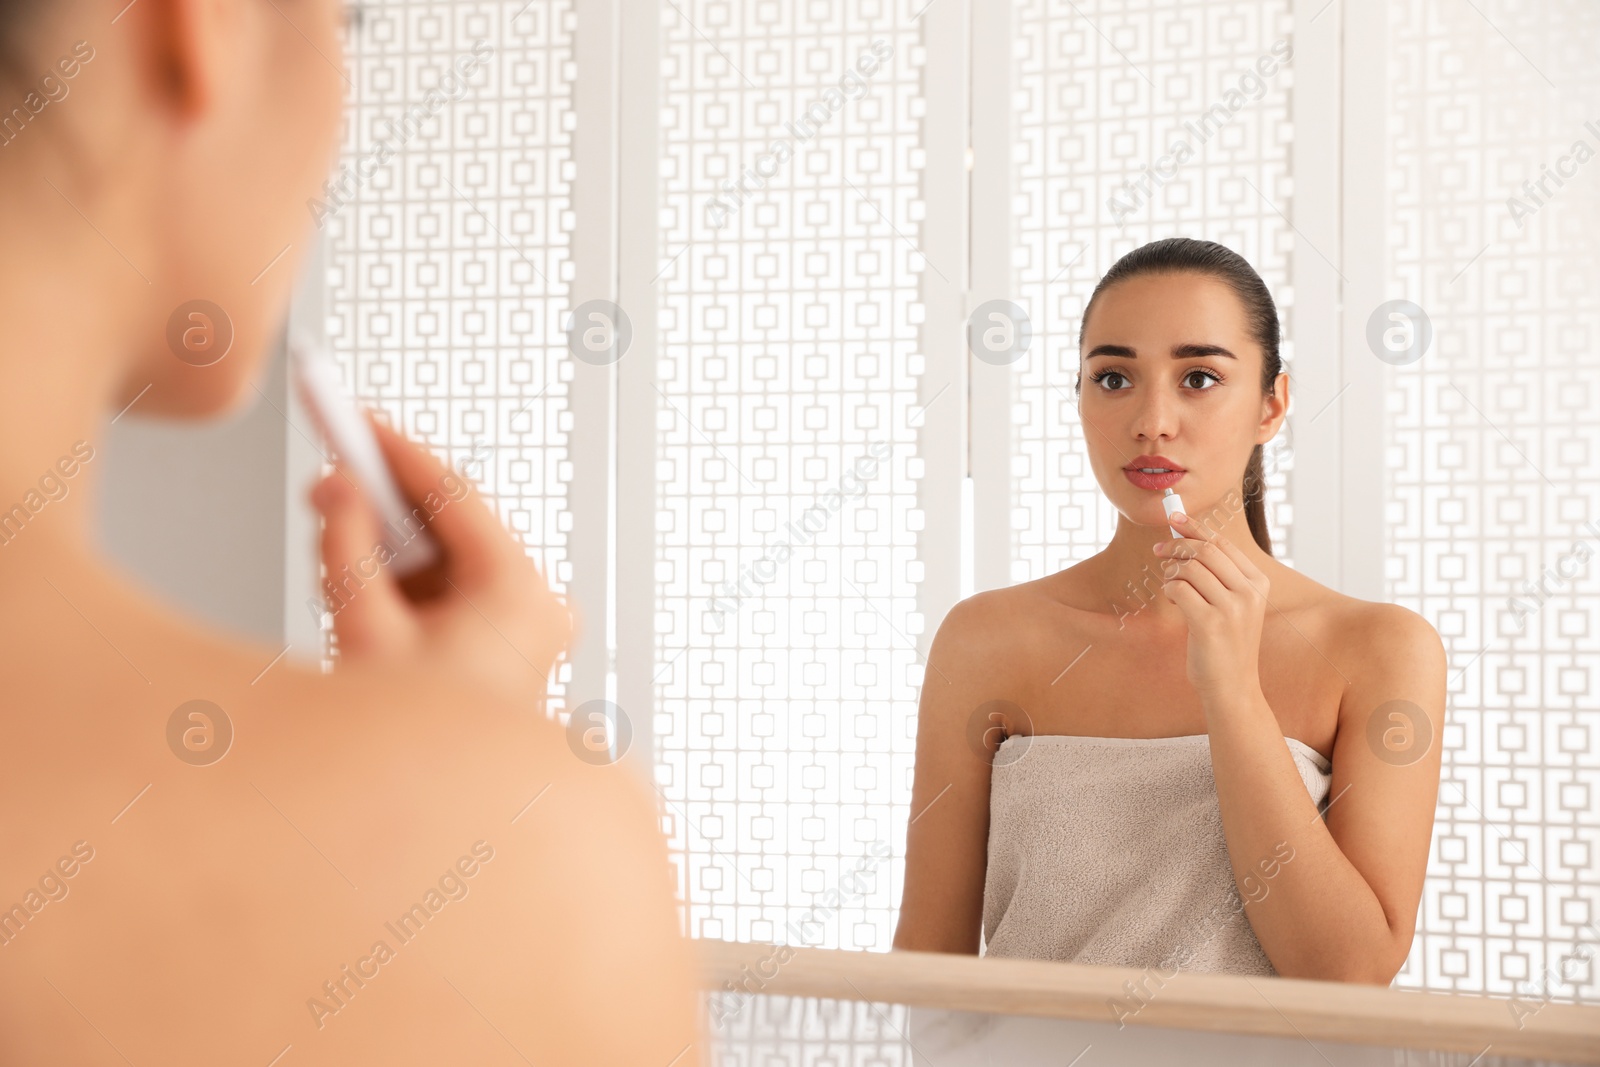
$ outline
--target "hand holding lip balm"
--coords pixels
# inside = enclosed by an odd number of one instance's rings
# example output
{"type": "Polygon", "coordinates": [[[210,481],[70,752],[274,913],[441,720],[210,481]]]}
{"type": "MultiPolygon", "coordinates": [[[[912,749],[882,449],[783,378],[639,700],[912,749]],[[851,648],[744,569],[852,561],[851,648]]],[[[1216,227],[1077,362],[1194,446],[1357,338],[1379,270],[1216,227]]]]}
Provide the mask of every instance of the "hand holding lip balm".
{"type": "Polygon", "coordinates": [[[290,368],[302,400],[322,435],[338,457],[356,476],[362,489],[368,494],[382,522],[385,538],[393,554],[394,573],[401,578],[433,565],[439,558],[438,547],[426,529],[417,529],[413,510],[398,486],[385,461],[372,428],[353,401],[344,394],[328,351],[306,337],[297,335],[289,339],[290,368]]]}
{"type": "MultiPolygon", "coordinates": [[[[1182,500],[1171,487],[1164,490],[1162,501],[1164,512],[1169,517],[1175,512],[1179,512],[1183,510],[1182,500]]],[[[1174,536],[1180,538],[1185,535],[1170,525],[1169,526],[1174,536]]]]}

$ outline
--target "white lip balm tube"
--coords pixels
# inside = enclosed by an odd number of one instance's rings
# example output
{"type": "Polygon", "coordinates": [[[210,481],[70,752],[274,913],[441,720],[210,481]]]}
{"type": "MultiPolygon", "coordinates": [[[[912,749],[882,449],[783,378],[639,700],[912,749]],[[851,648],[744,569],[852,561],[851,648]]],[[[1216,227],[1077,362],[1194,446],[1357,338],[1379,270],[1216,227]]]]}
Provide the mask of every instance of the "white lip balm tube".
{"type": "Polygon", "coordinates": [[[396,484],[381,451],[376,436],[354,402],[344,394],[328,351],[297,335],[289,340],[290,366],[302,400],[321,433],[341,459],[354,473],[376,508],[383,524],[383,535],[392,553],[393,573],[402,578],[437,561],[439,549],[431,534],[424,528],[419,528],[413,510],[396,484]]]}
{"type": "MultiPolygon", "coordinates": [[[[1177,493],[1170,487],[1164,490],[1162,501],[1164,512],[1168,517],[1176,511],[1182,511],[1183,507],[1181,499],[1177,493]]],[[[1186,535],[1169,525],[1174,537],[1182,537],[1186,535]]]]}

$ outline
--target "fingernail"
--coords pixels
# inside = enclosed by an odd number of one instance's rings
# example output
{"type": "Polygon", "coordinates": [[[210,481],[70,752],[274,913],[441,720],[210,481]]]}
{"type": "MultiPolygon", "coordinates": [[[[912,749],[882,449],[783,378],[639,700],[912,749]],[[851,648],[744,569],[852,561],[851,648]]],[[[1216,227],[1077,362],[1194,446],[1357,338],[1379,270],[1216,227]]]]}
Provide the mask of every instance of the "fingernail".
{"type": "Polygon", "coordinates": [[[1180,511],[1174,511],[1171,516],[1172,519],[1178,522],[1183,522],[1187,521],[1187,515],[1180,511]]]}

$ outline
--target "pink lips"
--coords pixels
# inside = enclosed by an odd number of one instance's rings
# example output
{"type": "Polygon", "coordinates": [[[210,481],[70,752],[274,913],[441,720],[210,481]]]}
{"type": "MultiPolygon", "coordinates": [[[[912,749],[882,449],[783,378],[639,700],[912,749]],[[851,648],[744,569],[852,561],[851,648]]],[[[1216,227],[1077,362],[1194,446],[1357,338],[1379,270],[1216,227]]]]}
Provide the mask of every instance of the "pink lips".
{"type": "Polygon", "coordinates": [[[1131,483],[1142,489],[1160,491],[1175,485],[1187,472],[1174,461],[1159,455],[1141,455],[1128,463],[1124,468],[1125,474],[1131,483]],[[1166,468],[1168,472],[1155,474],[1147,473],[1140,468],[1166,468]]]}

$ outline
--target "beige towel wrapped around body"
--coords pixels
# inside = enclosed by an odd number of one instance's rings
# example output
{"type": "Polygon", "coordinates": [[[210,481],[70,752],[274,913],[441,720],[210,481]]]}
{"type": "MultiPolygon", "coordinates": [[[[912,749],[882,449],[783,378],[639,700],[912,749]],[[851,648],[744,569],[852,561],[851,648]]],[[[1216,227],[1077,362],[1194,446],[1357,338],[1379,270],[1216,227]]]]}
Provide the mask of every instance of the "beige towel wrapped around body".
{"type": "MultiPolygon", "coordinates": [[[[1106,965],[1264,975],[1276,974],[1246,918],[1226,850],[1207,734],[1162,738],[1109,738],[1066,735],[1010,736],[1000,745],[993,762],[983,928],[986,955],[1033,958],[1106,965]]],[[[1312,799],[1321,810],[1331,786],[1331,761],[1301,741],[1285,738],[1312,799]]],[[[1289,849],[1252,866],[1261,888],[1250,889],[1256,899],[1272,887],[1262,869],[1276,874],[1289,849]]]]}

